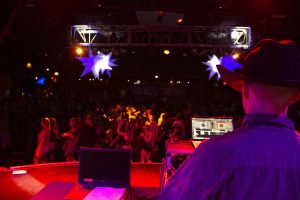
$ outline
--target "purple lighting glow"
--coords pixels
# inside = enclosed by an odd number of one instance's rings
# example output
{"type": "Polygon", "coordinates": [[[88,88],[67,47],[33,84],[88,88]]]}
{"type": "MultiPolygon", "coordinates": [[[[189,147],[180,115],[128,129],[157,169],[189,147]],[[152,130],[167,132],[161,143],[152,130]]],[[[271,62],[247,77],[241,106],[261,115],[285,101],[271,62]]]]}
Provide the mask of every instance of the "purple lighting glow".
{"type": "Polygon", "coordinates": [[[217,56],[214,55],[212,56],[213,57],[209,56],[210,60],[206,62],[201,62],[204,64],[208,66],[206,70],[206,71],[210,71],[209,77],[209,81],[216,73],[218,75],[217,78],[218,81],[220,79],[220,75],[217,68],[217,65],[221,65],[225,67],[231,71],[233,71],[236,69],[241,69],[242,67],[242,65],[234,59],[232,55],[228,55],[219,59],[217,56]]]}
{"type": "Polygon", "coordinates": [[[89,57],[75,57],[82,62],[85,67],[85,68],[80,77],[82,77],[91,72],[92,72],[95,78],[98,79],[100,71],[102,76],[104,72],[110,77],[111,77],[110,70],[114,69],[112,68],[116,66],[118,66],[114,63],[115,61],[115,59],[111,59],[112,54],[111,52],[106,55],[99,51],[97,55],[95,57],[93,54],[91,49],[89,49],[89,57]]]}

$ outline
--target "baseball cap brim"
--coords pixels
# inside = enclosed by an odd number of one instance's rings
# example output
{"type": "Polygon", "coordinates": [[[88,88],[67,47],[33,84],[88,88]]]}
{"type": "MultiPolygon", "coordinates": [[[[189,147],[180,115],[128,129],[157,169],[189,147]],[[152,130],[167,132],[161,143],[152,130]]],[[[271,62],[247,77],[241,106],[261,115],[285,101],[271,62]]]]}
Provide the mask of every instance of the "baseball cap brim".
{"type": "Polygon", "coordinates": [[[239,92],[242,92],[243,76],[235,72],[233,72],[229,70],[225,67],[221,65],[217,65],[218,72],[219,72],[222,79],[229,85],[234,89],[239,92]]]}

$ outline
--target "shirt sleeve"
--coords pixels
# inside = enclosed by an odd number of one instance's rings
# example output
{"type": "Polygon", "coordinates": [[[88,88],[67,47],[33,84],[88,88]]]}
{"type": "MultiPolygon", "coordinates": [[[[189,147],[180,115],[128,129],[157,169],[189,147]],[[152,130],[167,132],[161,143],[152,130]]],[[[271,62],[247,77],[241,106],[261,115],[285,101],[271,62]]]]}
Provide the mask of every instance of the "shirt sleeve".
{"type": "Polygon", "coordinates": [[[232,178],[233,174],[233,170],[224,168],[221,164],[222,160],[215,159],[207,149],[207,144],[201,144],[195,151],[179,168],[171,178],[164,188],[160,196],[160,200],[172,200],[199,199],[203,200],[210,199],[219,199],[218,196],[223,195],[219,193],[226,187],[225,183],[232,178]]]}

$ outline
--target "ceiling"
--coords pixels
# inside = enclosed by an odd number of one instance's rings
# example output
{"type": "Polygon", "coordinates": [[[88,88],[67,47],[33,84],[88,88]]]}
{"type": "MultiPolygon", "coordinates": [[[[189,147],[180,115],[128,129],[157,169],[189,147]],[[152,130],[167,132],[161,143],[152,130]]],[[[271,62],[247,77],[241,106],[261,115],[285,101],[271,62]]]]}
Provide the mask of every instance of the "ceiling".
{"type": "Polygon", "coordinates": [[[0,42],[0,58],[4,66],[0,68],[2,72],[8,69],[5,66],[10,65],[12,69],[29,58],[38,55],[50,54],[55,51],[54,60],[63,59],[56,54],[62,55],[67,54],[70,47],[69,40],[69,29],[71,25],[78,24],[109,24],[118,25],[122,24],[135,25],[139,24],[136,11],[150,11],[155,12],[161,10],[168,12],[180,13],[184,15],[184,20],[182,25],[193,26],[199,25],[218,26],[222,25],[237,26],[249,26],[253,27],[253,39],[257,40],[263,37],[272,37],[278,39],[292,39],[300,43],[298,23],[300,7],[299,5],[300,1],[294,0],[208,0],[205,1],[201,0],[18,0],[12,0],[1,6],[0,25],[1,29],[0,42]]]}
{"type": "Polygon", "coordinates": [[[297,0],[208,0],[125,0],[24,0],[14,0],[2,7],[3,10],[0,22],[3,27],[7,26],[8,20],[12,18],[12,22],[6,34],[6,39],[8,40],[42,44],[43,45],[60,45],[68,43],[68,29],[70,25],[75,24],[139,24],[135,11],[154,11],[163,10],[167,12],[175,12],[184,14],[184,21],[182,25],[211,25],[215,26],[222,25],[251,25],[258,29],[256,34],[271,36],[280,37],[289,36],[294,34],[289,32],[297,31],[295,27],[297,23],[298,12],[300,7],[297,0]]]}

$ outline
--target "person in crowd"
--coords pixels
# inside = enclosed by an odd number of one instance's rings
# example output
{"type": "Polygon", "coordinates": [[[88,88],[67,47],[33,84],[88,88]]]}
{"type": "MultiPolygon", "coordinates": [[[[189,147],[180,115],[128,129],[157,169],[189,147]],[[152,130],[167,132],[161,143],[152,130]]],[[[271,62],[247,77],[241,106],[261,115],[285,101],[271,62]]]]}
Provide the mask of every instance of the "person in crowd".
{"type": "Polygon", "coordinates": [[[131,146],[131,142],[133,134],[133,126],[130,122],[129,120],[129,116],[123,112],[122,119],[118,124],[117,131],[116,129],[117,135],[112,141],[110,146],[115,147],[121,149],[125,149],[132,150],[131,146]]]}
{"type": "Polygon", "coordinates": [[[55,118],[50,118],[50,125],[51,129],[50,134],[50,147],[49,154],[50,154],[49,156],[50,162],[54,162],[55,158],[55,154],[57,145],[57,141],[59,134],[59,130],[57,122],[55,118]]]}
{"type": "Polygon", "coordinates": [[[162,113],[160,116],[158,126],[158,136],[157,141],[158,151],[159,159],[162,160],[162,159],[165,155],[166,151],[165,146],[165,141],[169,139],[169,134],[171,130],[171,124],[169,120],[169,114],[165,113],[162,113]]]}
{"type": "Polygon", "coordinates": [[[77,138],[77,148],[82,147],[94,147],[98,146],[98,140],[95,127],[94,128],[93,117],[92,115],[86,115],[85,118],[83,126],[80,129],[77,138]]]}
{"type": "Polygon", "coordinates": [[[182,118],[182,116],[179,112],[178,114],[177,112],[176,117],[172,125],[172,132],[171,130],[170,135],[169,137],[171,142],[177,142],[177,141],[185,139],[185,126],[184,122],[182,118]]]}
{"type": "Polygon", "coordinates": [[[134,124],[133,135],[132,144],[133,152],[132,150],[133,161],[139,162],[141,159],[141,154],[140,156],[141,149],[143,145],[143,141],[144,141],[140,136],[141,134],[144,130],[146,123],[147,119],[145,116],[141,115],[139,115],[135,121],[134,124]]]}
{"type": "Polygon", "coordinates": [[[70,129],[66,132],[62,134],[61,133],[61,137],[65,139],[65,141],[63,145],[64,156],[65,156],[66,161],[71,162],[69,161],[74,161],[77,159],[75,158],[76,152],[76,140],[77,136],[79,133],[79,120],[76,118],[71,118],[69,121],[69,123],[70,129]]]}
{"type": "Polygon", "coordinates": [[[122,111],[122,107],[118,104],[112,109],[113,115],[112,132],[110,145],[112,148],[115,144],[114,140],[118,135],[117,130],[119,126],[119,122],[120,123],[123,121],[124,115],[122,111]]]}
{"type": "Polygon", "coordinates": [[[289,105],[300,98],[300,56],[296,45],[291,41],[277,41],[270,39],[262,39],[254,48],[245,59],[244,65],[240,74],[229,70],[222,66],[217,66],[222,78],[232,87],[242,93],[242,101],[246,115],[245,115],[242,127],[231,132],[203,142],[173,175],[162,191],[160,199],[166,200],[189,199],[210,200],[271,199],[281,199],[287,200],[300,199],[300,136],[295,129],[293,122],[286,117],[289,105]]]}
{"type": "Polygon", "coordinates": [[[141,162],[144,162],[151,163],[151,158],[152,152],[154,148],[154,143],[157,137],[157,124],[154,120],[154,116],[150,113],[147,113],[147,117],[146,126],[145,126],[143,131],[140,133],[140,137],[142,141],[142,143],[140,151],[141,162]]]}
{"type": "Polygon", "coordinates": [[[44,163],[49,161],[48,156],[51,148],[50,135],[51,131],[50,120],[49,118],[42,118],[41,120],[41,124],[42,130],[38,133],[37,146],[35,150],[34,159],[34,164],[44,163]]]}

